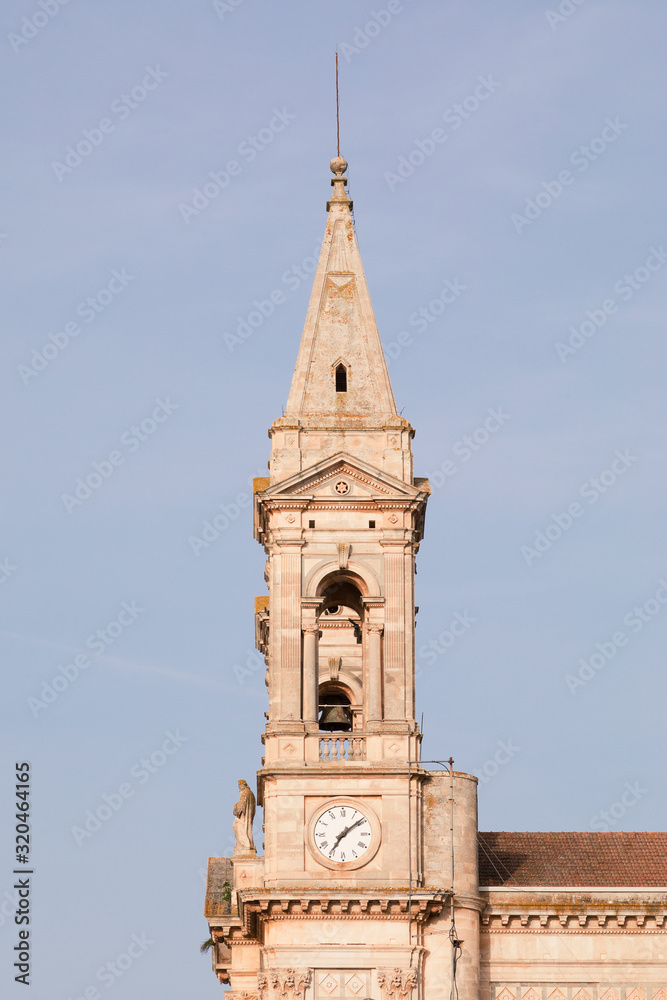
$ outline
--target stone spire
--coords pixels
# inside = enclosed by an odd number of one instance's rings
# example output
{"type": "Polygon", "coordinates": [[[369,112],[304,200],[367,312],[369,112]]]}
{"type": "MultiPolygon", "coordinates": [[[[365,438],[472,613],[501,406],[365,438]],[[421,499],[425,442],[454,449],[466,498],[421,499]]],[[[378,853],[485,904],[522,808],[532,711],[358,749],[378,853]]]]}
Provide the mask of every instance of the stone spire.
{"type": "Polygon", "coordinates": [[[328,219],[288,400],[284,416],[275,422],[270,433],[274,439],[271,466],[273,483],[317,462],[320,458],[338,451],[356,452],[357,456],[409,482],[412,470],[409,442],[413,432],[409,424],[398,415],[359,251],[351,214],[352,204],[346,190],[347,161],[337,156],[331,162],[333,194],[327,205],[328,219]],[[383,457],[387,448],[402,452],[393,456],[397,461],[388,461],[383,457]],[[284,436],[275,432],[283,429],[298,430],[298,445],[294,435],[284,436]],[[297,445],[289,455],[287,445],[297,445]],[[388,443],[387,430],[392,432],[388,443]]]}
{"type": "Polygon", "coordinates": [[[352,204],[345,189],[347,162],[338,156],[331,161],[333,195],[327,205],[328,219],[285,415],[300,417],[326,414],[339,420],[363,415],[381,417],[396,415],[396,407],[358,248],[351,212],[352,204]],[[345,392],[336,392],[336,368],[344,365],[347,385],[345,392]]]}

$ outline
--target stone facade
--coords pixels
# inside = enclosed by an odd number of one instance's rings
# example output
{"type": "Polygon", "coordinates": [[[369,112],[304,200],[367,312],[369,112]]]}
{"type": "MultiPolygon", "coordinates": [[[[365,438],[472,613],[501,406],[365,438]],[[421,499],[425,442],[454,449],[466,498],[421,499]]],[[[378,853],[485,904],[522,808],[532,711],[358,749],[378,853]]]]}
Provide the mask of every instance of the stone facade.
{"type": "Polygon", "coordinates": [[[264,808],[265,856],[247,850],[209,861],[206,913],[213,942],[213,966],[220,982],[230,985],[233,1000],[520,1000],[667,1000],[664,965],[667,868],[663,843],[652,842],[652,874],[631,862],[623,877],[608,835],[590,835],[608,864],[596,867],[583,856],[570,872],[554,866],[555,850],[571,861],[583,847],[571,841],[519,843],[496,839],[523,835],[477,834],[477,778],[445,770],[427,770],[420,761],[421,734],[415,716],[415,558],[422,537],[429,484],[413,475],[410,424],[397,413],[357,245],[342,160],[336,158],[325,234],[286,411],[271,427],[270,477],[254,481],[254,535],[265,550],[268,595],[255,599],[257,645],[267,660],[268,711],[256,800],[264,808]]]}

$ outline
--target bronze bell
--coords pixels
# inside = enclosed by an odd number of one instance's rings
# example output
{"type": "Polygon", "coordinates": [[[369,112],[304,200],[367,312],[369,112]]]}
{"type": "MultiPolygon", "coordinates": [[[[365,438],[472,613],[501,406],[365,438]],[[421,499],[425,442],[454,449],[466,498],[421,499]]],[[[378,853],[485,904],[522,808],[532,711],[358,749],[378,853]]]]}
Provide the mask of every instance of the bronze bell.
{"type": "Polygon", "coordinates": [[[350,731],[352,727],[351,724],[351,714],[349,709],[342,705],[323,705],[318,728],[322,731],[350,731]]]}

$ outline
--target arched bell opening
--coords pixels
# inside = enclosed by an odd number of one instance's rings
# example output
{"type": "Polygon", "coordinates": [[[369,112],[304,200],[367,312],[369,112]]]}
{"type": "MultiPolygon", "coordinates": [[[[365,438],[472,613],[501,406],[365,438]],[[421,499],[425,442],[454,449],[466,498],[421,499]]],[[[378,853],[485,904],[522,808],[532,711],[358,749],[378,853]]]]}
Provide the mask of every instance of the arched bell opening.
{"type": "Polygon", "coordinates": [[[319,706],[319,730],[323,732],[351,732],[353,727],[352,716],[352,706],[349,694],[337,686],[325,685],[320,689],[319,706]]]}
{"type": "Polygon", "coordinates": [[[319,631],[318,654],[319,700],[318,722],[320,730],[326,732],[350,732],[361,724],[364,664],[363,659],[363,619],[364,611],[360,591],[349,578],[341,577],[328,580],[328,585],[322,589],[318,621],[319,631]]]}
{"type": "MultiPolygon", "coordinates": [[[[313,707],[306,719],[318,721],[318,728],[324,732],[362,732],[367,718],[371,718],[366,687],[369,681],[369,645],[366,604],[368,585],[355,571],[339,568],[323,575],[316,586],[317,608],[316,630],[317,640],[310,656],[316,661],[317,693],[317,712],[315,708],[315,692],[311,687],[308,702],[313,707]]],[[[379,664],[375,668],[373,690],[378,688],[379,664]]]]}
{"type": "Polygon", "coordinates": [[[362,595],[363,591],[358,580],[350,575],[337,575],[329,577],[322,582],[318,593],[323,599],[319,615],[330,613],[332,608],[343,609],[351,609],[359,619],[363,621],[363,610],[362,595]]]}

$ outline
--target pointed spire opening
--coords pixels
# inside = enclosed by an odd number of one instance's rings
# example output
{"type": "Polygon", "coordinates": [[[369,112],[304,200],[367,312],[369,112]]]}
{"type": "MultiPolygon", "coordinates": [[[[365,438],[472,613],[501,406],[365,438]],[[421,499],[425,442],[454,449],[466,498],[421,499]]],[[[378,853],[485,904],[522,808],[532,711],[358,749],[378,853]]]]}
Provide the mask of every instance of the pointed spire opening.
{"type": "Polygon", "coordinates": [[[336,392],[347,392],[347,370],[344,364],[340,362],[335,369],[335,382],[336,392]]]}

